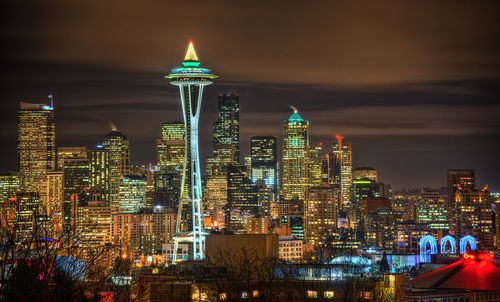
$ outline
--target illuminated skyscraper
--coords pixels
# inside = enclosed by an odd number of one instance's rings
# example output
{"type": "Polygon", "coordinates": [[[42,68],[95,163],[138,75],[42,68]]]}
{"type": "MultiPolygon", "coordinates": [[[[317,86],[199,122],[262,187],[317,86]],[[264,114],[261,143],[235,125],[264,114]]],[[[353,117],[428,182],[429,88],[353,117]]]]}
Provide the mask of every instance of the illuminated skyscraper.
{"type": "Polygon", "coordinates": [[[310,145],[308,149],[308,164],[309,182],[309,186],[320,186],[322,183],[322,166],[323,162],[322,153],[322,144],[316,145],[310,145]]]}
{"type": "Polygon", "coordinates": [[[422,223],[426,223],[431,231],[445,230],[449,230],[448,212],[445,206],[444,199],[442,199],[438,191],[436,192],[427,190],[423,190],[420,195],[420,197],[416,204],[416,214],[417,222],[422,223]]]}
{"type": "Polygon", "coordinates": [[[333,230],[337,228],[338,220],[338,192],[335,188],[327,186],[328,187],[313,187],[309,189],[304,206],[304,238],[305,242],[314,246],[318,246],[325,242],[327,237],[333,230]]]}
{"type": "Polygon", "coordinates": [[[170,172],[178,171],[180,175],[184,164],[185,148],[185,128],[183,123],[179,122],[171,122],[169,123],[162,123],[162,138],[157,141],[157,164],[162,170],[170,172]]]}
{"type": "Polygon", "coordinates": [[[120,213],[132,213],[137,212],[141,209],[146,207],[146,178],[142,176],[138,175],[125,175],[121,177],[118,192],[118,204],[120,213]]]}
{"type": "Polygon", "coordinates": [[[63,167],[64,161],[65,159],[78,158],[87,158],[87,148],[85,147],[58,147],[57,150],[57,169],[62,169],[63,167]]]}
{"type": "MultiPolygon", "coordinates": [[[[182,67],[174,68],[166,78],[171,79],[171,84],[179,87],[180,94],[183,111],[186,134],[186,148],[182,179],[181,191],[176,224],[176,231],[174,253],[177,253],[178,242],[188,242],[192,243],[191,253],[192,259],[197,260],[204,258],[204,243],[205,239],[201,205],[202,199],[202,194],[198,140],[198,131],[199,117],[204,86],[212,84],[211,80],[217,77],[211,73],[210,69],[199,67],[200,63],[194,49],[192,41],[191,40],[182,67]],[[185,204],[190,210],[190,221],[182,225],[182,217],[183,211],[185,204]],[[188,189],[187,195],[183,193],[185,185],[188,189]]],[[[174,254],[174,262],[176,259],[176,254],[174,254]]]]}
{"type": "Polygon", "coordinates": [[[368,179],[373,180],[376,184],[378,181],[377,170],[373,168],[367,167],[358,167],[353,170],[353,180],[360,179],[368,179]]]}
{"type": "Polygon", "coordinates": [[[55,136],[54,107],[43,104],[33,104],[21,102],[18,114],[18,164],[21,189],[26,192],[37,192],[41,196],[45,195],[45,188],[47,172],[55,168],[55,136]]]}
{"type": "Polygon", "coordinates": [[[492,200],[486,186],[484,189],[480,190],[472,189],[474,190],[458,189],[455,193],[455,214],[456,228],[455,233],[456,237],[462,237],[466,235],[471,235],[476,238],[479,248],[487,250],[493,250],[494,246],[495,231],[492,212],[492,200]]]}
{"type": "Polygon", "coordinates": [[[19,179],[17,173],[8,172],[6,173],[1,173],[0,176],[0,202],[6,201],[13,197],[19,189],[20,188],[19,179]]]}
{"type": "Polygon", "coordinates": [[[277,136],[253,136],[251,139],[251,171],[250,173],[252,182],[264,187],[271,189],[275,195],[277,192],[277,136]]]}
{"type": "Polygon", "coordinates": [[[259,209],[258,202],[258,190],[256,185],[246,176],[245,169],[245,165],[230,165],[226,167],[227,171],[227,199],[225,219],[225,226],[235,231],[242,230],[247,218],[251,217],[257,214],[259,209]]]}
{"type": "Polygon", "coordinates": [[[282,168],[283,166],[282,183],[284,200],[291,200],[293,199],[304,200],[305,194],[308,187],[308,172],[307,153],[309,145],[309,123],[300,116],[297,109],[292,107],[294,112],[289,119],[284,121],[283,128],[283,155],[282,168]]]}
{"type": "Polygon", "coordinates": [[[110,163],[109,152],[104,149],[102,145],[98,145],[96,149],[89,150],[88,155],[89,159],[90,179],[89,177],[90,193],[90,200],[97,201],[104,201],[108,206],[110,203],[110,163]]]}
{"type": "Polygon", "coordinates": [[[350,204],[351,191],[352,179],[352,154],[351,143],[343,137],[339,135],[336,136],[337,141],[333,148],[333,153],[340,168],[340,208],[349,208],[350,204]]]}
{"type": "Polygon", "coordinates": [[[77,232],[80,243],[84,245],[88,245],[94,247],[99,245],[110,244],[112,243],[112,212],[111,207],[106,205],[106,203],[97,201],[92,201],[88,205],[78,208],[78,215],[77,232]]]}
{"type": "Polygon", "coordinates": [[[129,142],[126,136],[116,129],[114,129],[106,136],[102,145],[108,153],[109,159],[109,175],[110,197],[110,206],[116,211],[118,207],[118,189],[121,176],[130,174],[130,155],[129,142]]]}
{"type": "Polygon", "coordinates": [[[448,197],[446,205],[450,222],[451,232],[454,232],[458,222],[458,216],[457,202],[456,198],[457,196],[456,192],[459,190],[466,191],[470,191],[475,189],[475,183],[474,170],[468,169],[456,169],[452,170],[448,170],[447,175],[447,179],[448,197]]]}
{"type": "Polygon", "coordinates": [[[54,233],[54,238],[59,238],[62,233],[63,225],[63,219],[64,215],[63,211],[64,197],[64,178],[63,171],[51,171],[47,173],[47,190],[45,203],[44,207],[48,218],[52,220],[53,229],[54,233]]]}
{"type": "Polygon", "coordinates": [[[65,234],[75,231],[76,222],[78,207],[83,206],[89,201],[89,160],[86,158],[72,158],[70,159],[65,159],[63,165],[63,195],[64,199],[63,208],[63,229],[65,234]]]}
{"type": "Polygon", "coordinates": [[[218,95],[218,119],[213,126],[213,131],[214,145],[224,145],[224,147],[234,152],[232,164],[240,164],[239,123],[239,97],[237,93],[223,92],[218,95]]]}

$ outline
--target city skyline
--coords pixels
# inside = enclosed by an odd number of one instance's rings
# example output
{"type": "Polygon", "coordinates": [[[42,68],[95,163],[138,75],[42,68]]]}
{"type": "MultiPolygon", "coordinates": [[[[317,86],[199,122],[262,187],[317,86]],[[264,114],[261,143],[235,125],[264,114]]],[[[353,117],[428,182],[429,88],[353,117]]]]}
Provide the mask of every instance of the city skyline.
{"type": "MultiPolygon", "coordinates": [[[[499,48],[494,39],[498,31],[494,25],[494,13],[485,5],[466,5],[454,7],[455,14],[444,16],[449,4],[424,4],[409,12],[392,2],[393,15],[383,11],[389,4],[363,6],[359,17],[350,4],[333,4],[321,8],[326,11],[341,11],[335,25],[326,24],[323,32],[318,31],[310,37],[301,31],[291,37],[279,22],[292,25],[290,20],[266,10],[259,15],[270,22],[268,31],[260,22],[253,30],[241,25],[254,15],[256,8],[248,4],[228,6],[218,10],[210,9],[207,25],[201,28],[196,16],[204,14],[203,7],[191,7],[194,16],[185,16],[192,24],[174,34],[164,21],[155,29],[151,21],[141,24],[141,29],[153,32],[137,44],[137,34],[131,32],[130,39],[123,39],[121,31],[97,17],[97,22],[90,27],[79,18],[67,24],[68,30],[55,31],[59,18],[44,18],[60,12],[83,19],[92,12],[55,4],[52,11],[41,8],[40,19],[34,18],[16,29],[16,39],[2,30],[2,37],[11,45],[2,56],[7,63],[3,71],[6,87],[2,92],[2,141],[7,146],[1,150],[0,170],[15,170],[15,118],[19,100],[42,103],[46,95],[53,93],[56,111],[57,146],[86,146],[92,149],[109,131],[112,122],[130,139],[132,164],[155,162],[155,145],[160,123],[181,120],[181,109],[175,94],[166,88],[161,77],[184,51],[185,42],[194,39],[208,66],[215,66],[222,79],[207,90],[201,121],[201,158],[209,155],[211,143],[209,127],[217,118],[217,93],[228,90],[239,93],[241,105],[241,157],[250,153],[250,135],[277,135],[281,141],[281,124],[289,115],[288,103],[294,105],[311,124],[311,144],[323,142],[325,151],[330,151],[337,133],[350,139],[353,147],[353,166],[371,166],[379,170],[381,180],[397,189],[427,186],[446,186],[445,174],[448,169],[475,168],[478,185],[489,184],[492,191],[500,190],[496,175],[500,163],[495,156],[499,150],[499,79],[495,54],[499,48]],[[424,10],[429,10],[428,22],[420,28],[410,23],[424,10]],[[226,18],[242,22],[236,29],[221,28],[217,20],[226,18]],[[391,42],[380,42],[369,36],[372,32],[363,28],[369,28],[391,42]],[[88,33],[97,24],[103,25],[103,34],[93,36],[88,33]],[[173,34],[167,37],[154,35],[163,31],[173,34]],[[252,46],[252,37],[263,40],[252,46]],[[240,30],[247,39],[233,35],[240,30]],[[77,49],[88,44],[87,48],[85,53],[77,49]],[[369,46],[371,51],[363,51],[363,46],[369,46]],[[111,35],[118,30],[117,38],[111,35]]],[[[142,12],[152,14],[151,19],[158,20],[159,16],[143,8],[137,11],[128,4],[109,18],[119,23],[142,12]]],[[[6,9],[20,16],[34,11],[20,4],[13,4],[6,9]]],[[[314,28],[308,22],[320,18],[309,12],[298,22],[310,31],[314,28]]],[[[11,29],[17,24],[7,15],[5,30],[11,29]]],[[[289,13],[300,11],[301,7],[292,3],[286,8],[289,13]]]]}

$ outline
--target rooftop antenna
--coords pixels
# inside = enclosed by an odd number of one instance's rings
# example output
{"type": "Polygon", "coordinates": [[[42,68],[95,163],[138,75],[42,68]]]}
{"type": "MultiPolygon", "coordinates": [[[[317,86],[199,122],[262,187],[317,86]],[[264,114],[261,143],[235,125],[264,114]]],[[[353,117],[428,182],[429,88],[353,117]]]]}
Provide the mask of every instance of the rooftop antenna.
{"type": "Polygon", "coordinates": [[[53,95],[51,94],[49,94],[48,97],[50,100],[50,107],[53,108],[53,95]]]}

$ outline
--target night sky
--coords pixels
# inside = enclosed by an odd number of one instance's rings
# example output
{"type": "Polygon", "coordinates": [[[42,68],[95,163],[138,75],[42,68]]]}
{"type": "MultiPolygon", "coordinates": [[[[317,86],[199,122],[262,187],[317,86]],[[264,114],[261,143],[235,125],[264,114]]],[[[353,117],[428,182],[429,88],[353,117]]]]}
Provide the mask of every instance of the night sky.
{"type": "Polygon", "coordinates": [[[352,140],[354,166],[370,166],[378,169],[381,180],[397,189],[424,186],[440,187],[446,185],[446,170],[452,168],[475,168],[478,186],[489,184],[492,191],[500,191],[500,31],[499,21],[500,2],[495,1],[345,1],[192,1],[81,1],[53,0],[49,1],[1,1],[2,77],[0,124],[1,145],[0,170],[16,170],[16,112],[19,100],[44,103],[48,94],[54,94],[56,113],[56,142],[58,146],[96,146],[114,123],[131,140],[132,163],[155,162],[155,140],[160,134],[161,121],[182,120],[178,90],[162,77],[172,68],[181,64],[189,41],[193,40],[202,65],[221,77],[205,91],[201,117],[201,153],[204,157],[211,149],[210,127],[216,118],[217,92],[227,90],[240,93],[242,154],[248,154],[250,135],[282,135],[282,122],[292,114],[287,104],[296,106],[303,118],[310,121],[311,143],[322,143],[330,150],[335,134],[341,134],[352,140]]]}

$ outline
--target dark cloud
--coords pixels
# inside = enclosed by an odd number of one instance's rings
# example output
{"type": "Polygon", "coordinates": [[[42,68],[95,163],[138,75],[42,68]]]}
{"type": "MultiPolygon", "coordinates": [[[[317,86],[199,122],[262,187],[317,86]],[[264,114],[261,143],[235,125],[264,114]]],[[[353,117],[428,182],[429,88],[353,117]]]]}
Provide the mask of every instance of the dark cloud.
{"type": "Polygon", "coordinates": [[[50,92],[55,95],[58,145],[92,145],[101,142],[112,120],[131,140],[133,162],[155,161],[155,139],[160,135],[160,122],[182,119],[178,93],[162,76],[181,62],[188,39],[193,39],[201,62],[221,77],[205,92],[200,135],[203,157],[210,151],[210,127],[216,117],[217,92],[227,89],[240,92],[242,153],[247,153],[250,135],[281,134],[283,120],[290,115],[289,103],[298,107],[302,116],[310,121],[312,143],[323,141],[326,150],[331,147],[334,134],[341,133],[353,139],[354,164],[374,166],[381,170],[382,178],[396,187],[428,185],[444,185],[446,168],[475,167],[481,181],[500,191],[497,173],[500,164],[496,156],[500,148],[499,119],[500,76],[498,10],[500,3],[481,1],[458,3],[454,1],[421,1],[413,3],[397,1],[321,1],[313,4],[303,1],[221,1],[189,2],[150,0],[138,2],[93,0],[81,2],[56,0],[47,2],[31,1],[2,2],[0,36],[5,46],[1,48],[2,80],[0,121],[2,145],[0,169],[15,169],[16,111],[19,100],[42,102],[50,92]]]}

